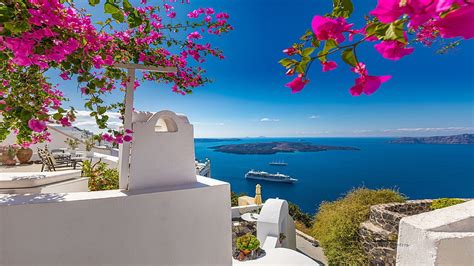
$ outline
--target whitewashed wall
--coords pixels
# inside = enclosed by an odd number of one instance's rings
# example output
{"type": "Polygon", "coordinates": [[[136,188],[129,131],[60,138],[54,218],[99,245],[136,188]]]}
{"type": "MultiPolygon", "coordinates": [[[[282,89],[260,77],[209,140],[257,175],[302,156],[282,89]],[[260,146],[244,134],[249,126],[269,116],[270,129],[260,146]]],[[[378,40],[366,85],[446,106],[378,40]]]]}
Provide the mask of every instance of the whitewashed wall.
{"type": "Polygon", "coordinates": [[[188,265],[192,264],[209,265],[231,265],[231,229],[230,188],[229,184],[208,178],[198,177],[196,184],[151,191],[122,192],[118,190],[110,191],[60,194],[40,194],[27,196],[11,195],[0,195],[0,265],[140,265],[188,265]]]}
{"type": "Polygon", "coordinates": [[[470,201],[449,207],[404,218],[400,221],[397,252],[397,265],[474,265],[474,201],[470,201]]]}

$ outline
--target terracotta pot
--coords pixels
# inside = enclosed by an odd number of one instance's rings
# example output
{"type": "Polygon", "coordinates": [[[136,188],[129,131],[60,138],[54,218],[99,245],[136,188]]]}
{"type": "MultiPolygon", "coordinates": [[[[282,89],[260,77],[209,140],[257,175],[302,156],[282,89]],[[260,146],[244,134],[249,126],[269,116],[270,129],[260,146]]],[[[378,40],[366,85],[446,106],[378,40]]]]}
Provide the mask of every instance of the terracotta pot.
{"type": "Polygon", "coordinates": [[[14,159],[9,158],[2,164],[9,166],[17,165],[16,164],[16,160],[14,159]]]}
{"type": "Polygon", "coordinates": [[[31,158],[33,153],[32,149],[28,148],[20,148],[17,152],[16,156],[17,156],[18,161],[22,164],[28,163],[31,158]]]}
{"type": "Polygon", "coordinates": [[[9,160],[9,156],[7,155],[6,151],[2,151],[4,152],[0,155],[0,163],[4,164],[9,160]]]}

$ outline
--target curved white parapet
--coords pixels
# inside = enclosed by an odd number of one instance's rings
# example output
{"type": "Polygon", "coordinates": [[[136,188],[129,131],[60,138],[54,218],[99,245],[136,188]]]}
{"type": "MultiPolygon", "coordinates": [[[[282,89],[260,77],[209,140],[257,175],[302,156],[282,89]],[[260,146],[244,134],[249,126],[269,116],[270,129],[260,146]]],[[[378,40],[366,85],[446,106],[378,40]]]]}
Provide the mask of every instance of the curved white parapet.
{"type": "Polygon", "coordinates": [[[437,210],[407,217],[401,219],[399,229],[397,253],[397,265],[474,265],[474,200],[437,210]]]}
{"type": "Polygon", "coordinates": [[[193,127],[185,116],[176,114],[170,111],[162,111],[155,113],[135,112],[132,119],[133,139],[131,146],[130,161],[130,175],[128,187],[129,190],[164,187],[192,183],[196,183],[196,177],[194,143],[193,127]]]}
{"type": "Polygon", "coordinates": [[[296,249],[296,233],[293,219],[289,214],[287,201],[279,199],[268,199],[263,206],[257,222],[257,236],[262,246],[269,248],[270,246],[274,247],[283,247],[292,249],[296,249]],[[266,242],[268,237],[273,237],[279,239],[275,243],[272,241],[271,245],[266,242]],[[279,238],[283,235],[283,239],[279,238]]]}

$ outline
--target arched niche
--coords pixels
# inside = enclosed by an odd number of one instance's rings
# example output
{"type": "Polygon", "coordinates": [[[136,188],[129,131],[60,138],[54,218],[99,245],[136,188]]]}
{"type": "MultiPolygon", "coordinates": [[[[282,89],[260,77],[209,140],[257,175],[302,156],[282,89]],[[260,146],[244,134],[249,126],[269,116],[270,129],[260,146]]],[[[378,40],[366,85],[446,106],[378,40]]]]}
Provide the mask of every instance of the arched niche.
{"type": "Polygon", "coordinates": [[[155,125],[155,132],[166,133],[178,132],[178,127],[175,121],[175,120],[170,117],[166,116],[160,116],[155,125]]]}

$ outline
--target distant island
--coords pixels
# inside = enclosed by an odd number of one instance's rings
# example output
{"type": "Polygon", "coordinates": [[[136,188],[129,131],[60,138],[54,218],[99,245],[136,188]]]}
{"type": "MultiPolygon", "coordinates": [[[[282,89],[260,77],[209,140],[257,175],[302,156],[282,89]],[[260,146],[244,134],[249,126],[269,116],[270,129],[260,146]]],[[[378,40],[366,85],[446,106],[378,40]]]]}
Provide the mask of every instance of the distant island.
{"type": "Polygon", "coordinates": [[[267,142],[265,143],[250,143],[236,144],[216,146],[210,148],[217,151],[226,153],[241,154],[275,154],[281,152],[290,153],[297,152],[316,152],[334,150],[360,150],[357,148],[351,147],[337,146],[317,145],[309,143],[303,142],[267,142]]]}
{"type": "Polygon", "coordinates": [[[397,144],[474,144],[474,134],[462,134],[458,135],[444,136],[420,137],[404,137],[395,139],[390,141],[390,143],[397,144]]]}
{"type": "Polygon", "coordinates": [[[241,139],[235,138],[224,138],[220,139],[214,138],[195,138],[195,142],[198,143],[204,143],[219,142],[236,141],[241,141],[241,139]]]}

